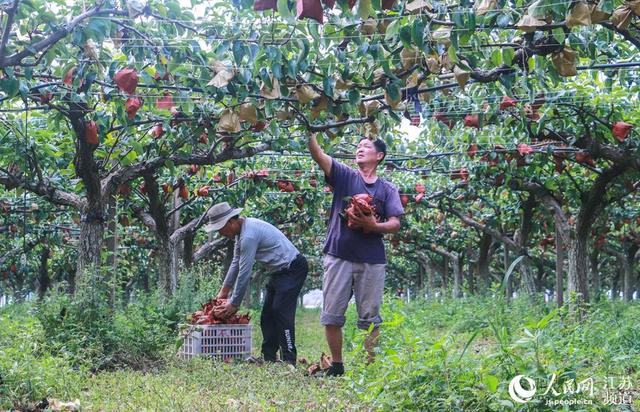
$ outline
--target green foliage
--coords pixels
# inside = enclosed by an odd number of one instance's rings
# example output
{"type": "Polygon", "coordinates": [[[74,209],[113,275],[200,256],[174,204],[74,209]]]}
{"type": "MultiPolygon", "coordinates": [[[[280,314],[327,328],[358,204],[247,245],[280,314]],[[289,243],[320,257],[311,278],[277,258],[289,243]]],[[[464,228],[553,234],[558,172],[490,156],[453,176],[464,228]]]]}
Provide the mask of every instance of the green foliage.
{"type": "MultiPolygon", "coordinates": [[[[400,300],[385,305],[386,321],[383,325],[376,363],[368,365],[361,364],[351,372],[348,384],[364,401],[384,410],[396,409],[413,410],[505,410],[519,408],[508,395],[507,386],[516,375],[523,374],[541,382],[549,382],[552,375],[556,373],[558,392],[569,379],[580,380],[593,377],[596,385],[602,388],[608,376],[630,376],[635,383],[639,373],[634,367],[640,359],[640,346],[637,339],[639,306],[607,302],[593,306],[584,318],[576,318],[564,311],[550,310],[545,306],[521,298],[508,305],[499,298],[475,298],[466,300],[420,301],[405,306],[400,300]]],[[[557,398],[539,393],[523,410],[551,410],[544,402],[548,399],[567,399],[566,394],[557,398]]],[[[365,354],[358,343],[354,359],[364,359],[365,354]]],[[[602,398],[595,394],[594,405],[600,405],[602,398]]],[[[355,342],[362,342],[364,336],[358,335],[355,342]]]]}

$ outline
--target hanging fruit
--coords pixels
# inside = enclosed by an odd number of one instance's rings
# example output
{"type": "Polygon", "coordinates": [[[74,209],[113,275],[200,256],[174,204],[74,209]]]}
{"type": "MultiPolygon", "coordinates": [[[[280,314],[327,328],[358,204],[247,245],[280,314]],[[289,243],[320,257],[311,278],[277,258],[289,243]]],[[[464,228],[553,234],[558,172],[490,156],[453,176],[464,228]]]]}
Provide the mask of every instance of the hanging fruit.
{"type": "Polygon", "coordinates": [[[121,90],[130,95],[133,95],[138,84],[138,77],[137,72],[133,69],[126,68],[121,70],[114,75],[114,80],[116,84],[121,90]]]}
{"type": "Polygon", "coordinates": [[[141,99],[138,97],[131,97],[126,100],[125,105],[125,109],[127,113],[127,116],[128,120],[132,120],[135,118],[136,114],[140,107],[141,107],[142,103],[141,99]]]}
{"type": "Polygon", "coordinates": [[[622,121],[620,121],[613,124],[612,129],[612,133],[615,138],[621,143],[626,139],[630,132],[633,127],[633,125],[627,123],[622,121]]]}
{"type": "Polygon", "coordinates": [[[299,19],[306,18],[304,17],[313,19],[317,21],[321,24],[323,24],[323,12],[321,0],[296,0],[296,11],[297,9],[296,17],[299,19]]]}
{"type": "Polygon", "coordinates": [[[159,138],[164,134],[163,127],[161,123],[157,123],[151,130],[151,134],[154,138],[158,139],[159,138]]]}
{"type": "Polygon", "coordinates": [[[98,128],[96,122],[93,120],[89,120],[91,121],[85,123],[85,135],[84,133],[85,140],[88,144],[93,145],[99,145],[98,132],[98,128]]]}

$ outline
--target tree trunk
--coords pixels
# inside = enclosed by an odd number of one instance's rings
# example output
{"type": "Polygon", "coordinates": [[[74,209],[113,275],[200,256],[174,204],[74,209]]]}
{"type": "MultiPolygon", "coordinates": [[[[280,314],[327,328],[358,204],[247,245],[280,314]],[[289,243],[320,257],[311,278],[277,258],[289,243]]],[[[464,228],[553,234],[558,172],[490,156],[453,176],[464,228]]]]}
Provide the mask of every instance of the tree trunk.
{"type": "Polygon", "coordinates": [[[467,268],[467,280],[469,293],[474,294],[476,293],[476,288],[475,273],[474,273],[477,267],[477,259],[475,262],[471,257],[473,254],[473,249],[470,243],[467,248],[467,257],[468,255],[467,263],[468,261],[467,268]]]}
{"type": "Polygon", "coordinates": [[[101,252],[103,241],[104,228],[102,222],[91,218],[95,214],[85,213],[80,226],[80,235],[79,237],[76,276],[75,283],[75,294],[82,293],[85,288],[90,289],[100,287],[107,288],[108,284],[107,280],[101,272],[101,252]]]}
{"type": "Polygon", "coordinates": [[[183,258],[184,266],[187,268],[191,267],[193,263],[194,244],[194,240],[195,234],[190,232],[190,233],[186,234],[184,238],[183,258]]]}
{"type": "MultiPolygon", "coordinates": [[[[523,206],[523,211],[520,226],[520,230],[515,239],[522,251],[527,247],[532,226],[533,218],[533,214],[536,204],[536,200],[534,194],[529,194],[529,195],[523,206]]],[[[530,296],[535,296],[536,288],[534,277],[531,268],[531,260],[526,256],[519,264],[523,290],[530,296]]]]}
{"type": "Polygon", "coordinates": [[[589,299],[587,275],[588,268],[587,267],[587,233],[580,233],[578,232],[572,241],[569,250],[568,263],[569,271],[568,269],[567,289],[570,294],[574,293],[579,301],[583,301],[587,302],[589,299]]]}
{"type": "Polygon", "coordinates": [[[451,259],[451,263],[453,272],[453,297],[458,298],[462,297],[462,290],[461,292],[462,284],[462,275],[461,260],[458,256],[451,259]]]}
{"type": "Polygon", "coordinates": [[[556,273],[555,280],[556,302],[558,307],[562,307],[564,300],[564,260],[565,258],[563,237],[560,232],[563,228],[557,223],[555,224],[556,232],[555,240],[556,258],[556,267],[555,271],[556,273]]]}
{"type": "MultiPolygon", "coordinates": [[[[503,262],[504,270],[505,276],[511,264],[509,248],[503,243],[503,262]]],[[[513,285],[512,276],[509,276],[506,282],[505,289],[505,297],[508,301],[512,298],[513,292],[513,285]]]]}
{"type": "Polygon", "coordinates": [[[442,282],[442,289],[445,290],[448,288],[448,275],[449,259],[445,256],[443,256],[443,261],[442,282]]]}
{"type": "Polygon", "coordinates": [[[37,291],[39,300],[43,300],[49,287],[51,282],[48,269],[48,262],[50,253],[50,249],[45,245],[40,253],[40,263],[38,273],[38,286],[37,291]]]}
{"type": "Polygon", "coordinates": [[[157,257],[158,287],[160,292],[165,298],[173,295],[177,286],[172,276],[172,272],[174,268],[172,245],[170,239],[169,227],[167,223],[166,210],[163,202],[161,198],[158,184],[153,174],[144,174],[144,182],[146,191],[149,202],[149,211],[155,223],[155,235],[157,243],[157,257]]]}
{"type": "Polygon", "coordinates": [[[590,254],[589,258],[590,262],[590,269],[592,289],[594,296],[598,296],[602,291],[602,279],[600,274],[599,265],[599,252],[597,249],[593,249],[590,254]]]}
{"type": "Polygon", "coordinates": [[[491,236],[485,233],[483,233],[480,239],[478,255],[478,264],[477,262],[478,271],[479,283],[478,281],[479,290],[483,293],[486,291],[490,283],[489,276],[489,266],[490,262],[489,257],[490,248],[493,240],[491,236]]]}
{"type": "Polygon", "coordinates": [[[107,260],[107,265],[112,272],[115,273],[117,269],[117,247],[118,243],[117,232],[117,200],[115,195],[110,195],[106,210],[107,228],[105,243],[108,251],[107,260]]]}

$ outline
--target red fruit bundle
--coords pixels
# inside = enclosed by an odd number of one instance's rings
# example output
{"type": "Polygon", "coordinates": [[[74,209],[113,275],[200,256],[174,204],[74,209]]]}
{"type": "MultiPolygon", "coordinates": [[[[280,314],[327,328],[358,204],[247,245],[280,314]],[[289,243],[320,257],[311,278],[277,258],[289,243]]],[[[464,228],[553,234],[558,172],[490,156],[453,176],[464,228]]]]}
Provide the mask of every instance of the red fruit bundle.
{"type": "Polygon", "coordinates": [[[121,90],[130,95],[133,95],[138,84],[138,77],[137,72],[133,69],[126,68],[121,70],[114,76],[114,80],[116,84],[121,90]]]}
{"type": "Polygon", "coordinates": [[[127,116],[128,120],[132,120],[135,118],[136,114],[140,107],[141,107],[142,103],[141,99],[138,97],[131,97],[126,100],[125,105],[125,109],[127,113],[127,116]]]}
{"type": "Polygon", "coordinates": [[[248,313],[243,315],[235,314],[227,318],[221,318],[214,314],[214,307],[226,304],[227,303],[225,299],[216,299],[214,298],[202,305],[202,309],[194,312],[188,317],[188,321],[192,324],[206,325],[221,324],[249,324],[251,318],[248,313]]]}
{"type": "Polygon", "coordinates": [[[622,121],[614,123],[612,127],[612,133],[617,140],[622,143],[627,137],[633,127],[632,125],[622,121]]]}
{"type": "MultiPolygon", "coordinates": [[[[332,364],[332,360],[331,356],[327,355],[323,352],[320,357],[320,361],[312,363],[307,369],[307,374],[311,376],[316,374],[321,371],[327,371],[332,364]]],[[[302,364],[304,363],[300,362],[302,364]]],[[[305,362],[306,364],[306,359],[305,362]]]]}
{"type": "MultiPolygon", "coordinates": [[[[379,217],[376,211],[375,205],[373,203],[373,197],[368,194],[357,194],[352,196],[345,210],[345,215],[347,219],[347,226],[352,229],[358,228],[352,220],[355,217],[360,215],[367,216],[374,216],[375,220],[379,222],[379,217]]],[[[368,233],[368,231],[364,231],[364,233],[368,233]]]]}
{"type": "Polygon", "coordinates": [[[323,10],[321,0],[296,0],[296,7],[297,11],[296,16],[300,19],[305,17],[307,18],[311,18],[317,21],[321,24],[323,23],[323,10]]]}

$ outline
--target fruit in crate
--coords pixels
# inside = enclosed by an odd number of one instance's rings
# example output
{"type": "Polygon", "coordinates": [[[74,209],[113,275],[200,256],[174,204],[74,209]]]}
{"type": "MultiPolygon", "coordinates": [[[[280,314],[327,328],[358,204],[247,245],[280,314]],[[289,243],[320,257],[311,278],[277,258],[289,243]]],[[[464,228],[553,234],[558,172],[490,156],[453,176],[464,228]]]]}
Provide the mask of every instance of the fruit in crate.
{"type": "Polygon", "coordinates": [[[217,299],[215,298],[203,304],[201,310],[196,311],[187,317],[188,322],[192,324],[204,325],[223,324],[249,324],[251,318],[248,313],[241,315],[237,313],[227,318],[220,318],[214,314],[214,307],[222,305],[226,303],[226,299],[217,299]]]}

